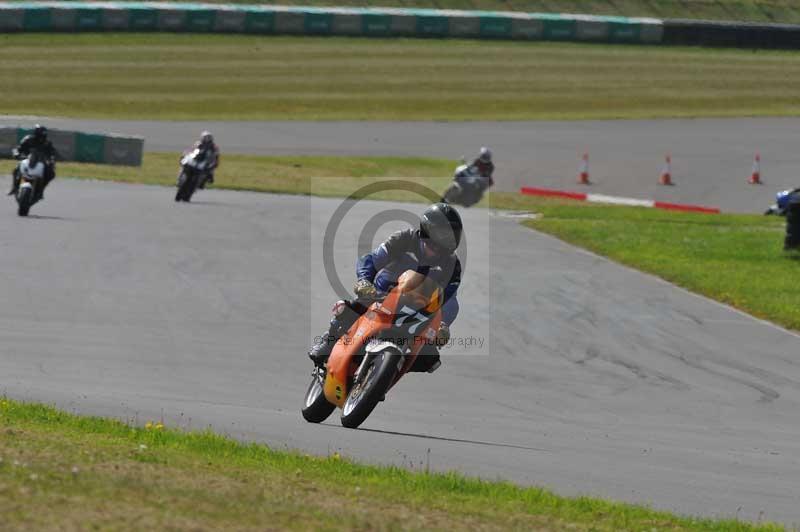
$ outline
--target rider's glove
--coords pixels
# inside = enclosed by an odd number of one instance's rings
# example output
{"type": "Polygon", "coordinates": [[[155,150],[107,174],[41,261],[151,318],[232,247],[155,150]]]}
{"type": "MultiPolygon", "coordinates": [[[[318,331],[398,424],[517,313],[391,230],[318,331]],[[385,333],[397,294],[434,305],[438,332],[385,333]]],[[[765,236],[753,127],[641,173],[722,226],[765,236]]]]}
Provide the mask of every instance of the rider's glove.
{"type": "Polygon", "coordinates": [[[447,345],[451,337],[449,327],[446,323],[441,323],[436,337],[436,345],[440,347],[447,345]]]}
{"type": "Polygon", "coordinates": [[[356,283],[354,287],[354,291],[356,296],[361,299],[366,299],[373,298],[377,296],[377,290],[373,283],[365,279],[359,279],[356,283]]]}

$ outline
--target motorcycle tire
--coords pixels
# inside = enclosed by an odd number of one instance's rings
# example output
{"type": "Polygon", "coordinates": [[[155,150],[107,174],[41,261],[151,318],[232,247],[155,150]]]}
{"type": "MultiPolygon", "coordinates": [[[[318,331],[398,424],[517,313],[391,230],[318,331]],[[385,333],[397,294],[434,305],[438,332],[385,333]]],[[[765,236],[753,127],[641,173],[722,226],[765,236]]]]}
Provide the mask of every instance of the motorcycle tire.
{"type": "Polygon", "coordinates": [[[196,184],[196,178],[186,174],[185,172],[182,172],[179,178],[178,190],[175,199],[176,202],[181,201],[189,202],[195,190],[196,184]]]}
{"type": "Polygon", "coordinates": [[[335,408],[335,405],[328,402],[323,392],[324,374],[321,370],[317,369],[314,373],[310,384],[305,396],[305,405],[301,412],[305,420],[311,423],[319,423],[328,418],[335,408]]]}
{"type": "Polygon", "coordinates": [[[455,204],[459,204],[462,190],[460,186],[456,183],[452,183],[444,193],[443,198],[446,203],[455,204]]]}
{"type": "Polygon", "coordinates": [[[22,217],[28,216],[30,208],[32,204],[32,200],[33,190],[30,188],[21,188],[18,194],[17,200],[18,202],[18,215],[22,217]]]}
{"type": "Polygon", "coordinates": [[[347,428],[357,428],[371,413],[377,405],[381,401],[392,384],[403,361],[403,356],[395,350],[387,349],[373,356],[362,383],[356,383],[345,401],[341,418],[341,424],[347,428]]]}
{"type": "Polygon", "coordinates": [[[470,186],[464,187],[460,197],[461,205],[468,208],[480,202],[483,197],[485,189],[477,184],[471,184],[470,186]]]}
{"type": "Polygon", "coordinates": [[[176,202],[182,201],[183,197],[183,189],[186,182],[186,174],[182,171],[178,178],[176,187],[177,189],[175,199],[176,202]]]}

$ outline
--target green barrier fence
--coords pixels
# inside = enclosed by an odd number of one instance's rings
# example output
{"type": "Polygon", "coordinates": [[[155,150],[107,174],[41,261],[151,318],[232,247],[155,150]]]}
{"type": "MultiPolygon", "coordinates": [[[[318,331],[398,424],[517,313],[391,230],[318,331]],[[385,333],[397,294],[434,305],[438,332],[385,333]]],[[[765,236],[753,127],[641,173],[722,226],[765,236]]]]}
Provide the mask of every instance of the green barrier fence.
{"type": "Polygon", "coordinates": [[[150,31],[379,36],[444,37],[649,43],[661,43],[664,23],[657,19],[503,12],[384,8],[329,8],[216,4],[129,2],[105,2],[101,3],[56,1],[52,2],[0,2],[0,32],[25,32],[48,31],[74,32],[89,31],[150,31]]]}
{"type": "MultiPolygon", "coordinates": [[[[144,139],[139,137],[69,131],[50,128],[48,132],[48,137],[58,152],[62,160],[69,161],[117,165],[141,166],[142,162],[144,139]]],[[[0,127],[0,158],[10,158],[12,149],[28,134],[32,132],[32,129],[12,127],[0,127]]]]}

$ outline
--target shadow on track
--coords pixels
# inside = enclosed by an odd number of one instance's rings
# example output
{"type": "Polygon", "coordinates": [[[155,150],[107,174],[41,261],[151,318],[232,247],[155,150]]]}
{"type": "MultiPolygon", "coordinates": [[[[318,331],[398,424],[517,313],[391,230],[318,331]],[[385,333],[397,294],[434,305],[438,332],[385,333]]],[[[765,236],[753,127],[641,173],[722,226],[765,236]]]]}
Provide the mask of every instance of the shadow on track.
{"type": "Polygon", "coordinates": [[[31,214],[26,217],[30,219],[45,220],[71,221],[77,221],[77,218],[72,218],[56,216],[39,215],[31,214]]]}
{"type": "Polygon", "coordinates": [[[192,205],[215,206],[231,207],[234,205],[230,203],[211,201],[201,201],[193,200],[188,204],[192,205]]]}
{"type": "MultiPolygon", "coordinates": [[[[454,438],[424,434],[402,432],[374,429],[358,428],[357,431],[397,436],[401,436],[447,442],[462,443],[492,447],[496,447],[517,449],[544,452],[553,452],[549,449],[527,446],[498,442],[494,442],[454,438]]],[[[321,423],[322,426],[337,428],[341,426],[330,423],[321,423]]]]}

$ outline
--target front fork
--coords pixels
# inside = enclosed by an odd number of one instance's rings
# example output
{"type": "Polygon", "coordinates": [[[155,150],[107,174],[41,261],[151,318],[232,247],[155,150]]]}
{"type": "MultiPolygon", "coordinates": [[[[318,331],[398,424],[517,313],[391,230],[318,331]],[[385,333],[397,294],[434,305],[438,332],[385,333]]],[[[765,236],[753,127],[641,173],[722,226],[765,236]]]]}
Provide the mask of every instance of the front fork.
{"type": "Polygon", "coordinates": [[[365,377],[367,369],[369,365],[368,362],[374,358],[375,354],[370,353],[366,351],[358,368],[355,373],[353,382],[354,384],[359,382],[365,377]]]}

